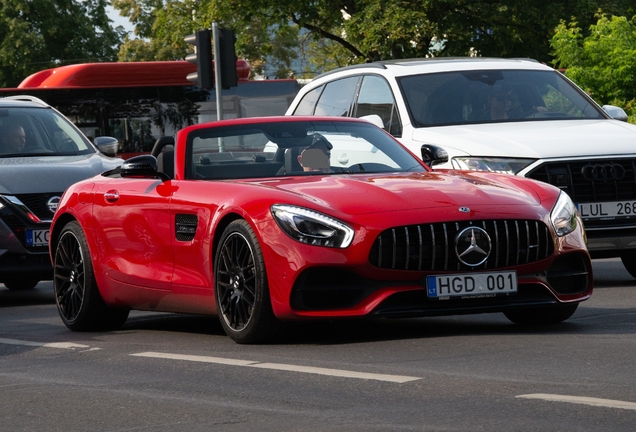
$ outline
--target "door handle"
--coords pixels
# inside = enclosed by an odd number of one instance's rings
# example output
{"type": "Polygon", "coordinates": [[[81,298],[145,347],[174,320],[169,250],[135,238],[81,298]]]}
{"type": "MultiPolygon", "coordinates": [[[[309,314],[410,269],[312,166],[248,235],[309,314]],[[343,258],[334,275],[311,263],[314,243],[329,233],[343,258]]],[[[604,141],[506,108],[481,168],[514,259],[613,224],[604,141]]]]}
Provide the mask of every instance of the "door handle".
{"type": "Polygon", "coordinates": [[[108,190],[104,195],[104,200],[109,203],[113,203],[117,201],[119,198],[119,194],[117,190],[108,190]]]}

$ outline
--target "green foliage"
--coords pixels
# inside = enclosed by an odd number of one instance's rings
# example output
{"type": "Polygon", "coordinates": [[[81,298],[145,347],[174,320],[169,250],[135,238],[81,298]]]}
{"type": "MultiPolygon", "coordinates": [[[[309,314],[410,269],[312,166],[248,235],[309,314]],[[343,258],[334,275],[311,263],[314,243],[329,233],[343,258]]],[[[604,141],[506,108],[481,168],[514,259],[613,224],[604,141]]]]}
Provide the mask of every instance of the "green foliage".
{"type": "Polygon", "coordinates": [[[615,105],[624,108],[630,117],[630,121],[636,123],[636,17],[630,20],[621,16],[599,15],[596,24],[590,26],[589,35],[585,36],[576,22],[566,24],[563,20],[557,28],[551,42],[557,67],[566,69],[566,75],[581,87],[599,103],[615,105]]]}
{"type": "Polygon", "coordinates": [[[0,0],[0,85],[4,87],[15,87],[27,76],[43,69],[74,63],[93,61],[114,61],[116,57],[116,48],[121,42],[124,31],[120,28],[113,29],[105,12],[106,0],[0,0]]]}
{"type": "Polygon", "coordinates": [[[634,7],[621,0],[396,0],[392,1],[376,0],[224,0],[112,0],[112,4],[136,26],[136,34],[143,42],[127,39],[120,52],[120,60],[139,59],[152,60],[185,57],[188,48],[181,39],[199,28],[209,28],[212,22],[234,30],[238,37],[236,46],[238,55],[246,59],[257,73],[262,71],[266,61],[274,64],[278,76],[287,76],[291,71],[291,62],[299,55],[304,61],[301,72],[308,76],[334,67],[370,61],[417,57],[477,55],[499,57],[529,57],[546,62],[551,61],[550,40],[561,19],[569,20],[573,17],[586,25],[593,23],[598,6],[611,13],[624,12],[634,7]]]}

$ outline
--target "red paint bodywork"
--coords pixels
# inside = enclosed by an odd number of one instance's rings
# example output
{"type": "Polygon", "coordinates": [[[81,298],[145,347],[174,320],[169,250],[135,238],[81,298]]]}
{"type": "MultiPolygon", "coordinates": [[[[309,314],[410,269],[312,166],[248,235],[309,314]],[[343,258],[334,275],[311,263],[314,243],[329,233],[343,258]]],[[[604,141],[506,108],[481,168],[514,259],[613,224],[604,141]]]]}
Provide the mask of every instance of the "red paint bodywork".
{"type": "MultiPolygon", "coordinates": [[[[195,125],[179,131],[176,137],[174,180],[97,177],[75,184],[63,196],[53,222],[50,247],[53,254],[58,235],[63,225],[73,218],[79,221],[87,236],[97,283],[102,296],[107,303],[132,309],[215,314],[213,267],[215,242],[229,219],[243,218],[253,227],[263,251],[274,313],[281,319],[362,316],[368,314],[385,299],[398,292],[424,289],[420,281],[427,272],[378,269],[369,263],[369,251],[377,236],[390,227],[435,222],[488,219],[536,219],[550,226],[549,214],[560,192],[555,187],[519,177],[482,172],[436,171],[395,175],[371,174],[273,177],[261,179],[209,181],[185,179],[186,141],[188,133],[196,129],[264,122],[320,121],[321,117],[269,117],[265,119],[241,119],[195,125]],[[376,291],[351,308],[323,311],[298,311],[290,306],[290,295],[296,278],[304,269],[321,266],[342,267],[368,279],[401,282],[376,291]],[[289,204],[308,208],[327,214],[348,224],[356,231],[353,243],[345,250],[301,244],[284,234],[273,218],[270,208],[273,204],[289,204]],[[197,214],[199,222],[194,240],[188,242],[175,241],[175,214],[197,214]],[[114,204],[104,197],[115,192],[120,195],[114,204]],[[471,207],[470,213],[462,213],[457,209],[461,206],[471,207]]],[[[532,283],[544,286],[560,302],[582,301],[592,294],[592,281],[584,293],[573,295],[558,295],[538,277],[558,255],[574,252],[585,254],[591,272],[582,228],[564,237],[554,235],[555,253],[546,260],[514,267],[519,276],[519,283],[532,283]]],[[[338,119],[344,121],[361,121],[354,119],[338,119]]]]}

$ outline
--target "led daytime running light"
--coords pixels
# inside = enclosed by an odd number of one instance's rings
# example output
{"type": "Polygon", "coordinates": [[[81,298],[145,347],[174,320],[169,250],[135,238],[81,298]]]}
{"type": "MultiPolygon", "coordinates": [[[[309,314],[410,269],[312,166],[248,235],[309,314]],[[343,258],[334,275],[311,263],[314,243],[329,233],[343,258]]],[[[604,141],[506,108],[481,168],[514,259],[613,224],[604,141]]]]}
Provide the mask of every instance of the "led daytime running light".
{"type": "Polygon", "coordinates": [[[283,231],[296,240],[305,243],[319,246],[323,246],[345,248],[351,244],[354,234],[354,230],[347,225],[335,219],[315,211],[301,207],[286,205],[274,205],[271,209],[273,216],[283,231]]]}

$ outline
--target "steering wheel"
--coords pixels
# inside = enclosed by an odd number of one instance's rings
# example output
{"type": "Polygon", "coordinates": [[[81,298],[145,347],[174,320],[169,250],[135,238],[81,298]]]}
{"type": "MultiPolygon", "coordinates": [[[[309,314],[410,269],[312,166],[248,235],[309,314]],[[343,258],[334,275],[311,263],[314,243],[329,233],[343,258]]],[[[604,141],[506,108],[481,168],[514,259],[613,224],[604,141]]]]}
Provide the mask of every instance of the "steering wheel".
{"type": "Polygon", "coordinates": [[[169,145],[175,146],[175,141],[173,136],[163,136],[165,137],[160,137],[156,142],[153,147],[150,154],[156,158],[160,155],[163,149],[163,148],[169,145]]]}

